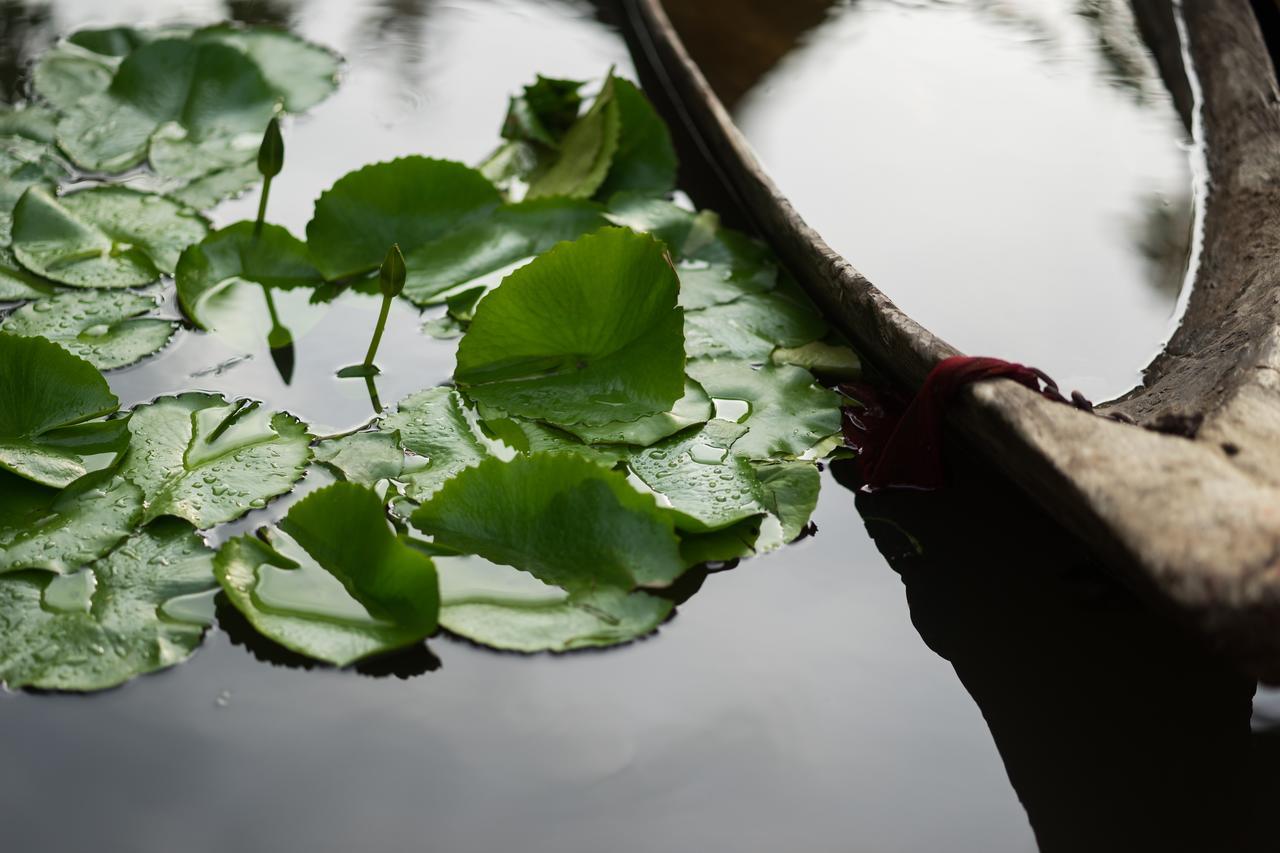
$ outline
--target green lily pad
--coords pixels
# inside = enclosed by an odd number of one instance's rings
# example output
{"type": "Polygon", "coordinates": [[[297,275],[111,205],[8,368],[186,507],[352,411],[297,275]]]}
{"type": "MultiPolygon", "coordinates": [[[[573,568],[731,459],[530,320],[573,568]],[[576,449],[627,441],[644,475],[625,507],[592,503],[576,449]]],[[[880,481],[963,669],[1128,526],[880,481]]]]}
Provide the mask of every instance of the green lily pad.
{"type": "Polygon", "coordinates": [[[729,452],[735,442],[747,432],[747,427],[722,420],[711,420],[701,428],[688,430],[633,454],[628,461],[631,469],[645,484],[662,496],[676,517],[675,524],[683,530],[700,533],[727,527],[766,511],[755,472],[748,461],[729,452]]]}
{"type": "Polygon", "coordinates": [[[58,573],[70,572],[104,555],[127,537],[140,521],[142,514],[142,493],[137,487],[107,472],[91,474],[62,490],[41,486],[0,470],[0,574],[23,569],[38,569],[58,573]]]}
{"type": "Polygon", "coordinates": [[[0,444],[0,467],[40,484],[60,488],[87,474],[85,455],[120,452],[129,439],[126,420],[94,420],[117,410],[119,402],[99,372],[90,364],[44,338],[0,333],[0,444]]]}
{"type": "Polygon", "coordinates": [[[106,89],[79,99],[58,125],[58,143],[77,165],[94,171],[119,172],[149,160],[159,174],[189,177],[224,167],[252,155],[267,123],[276,109],[277,98],[252,60],[235,48],[213,41],[167,38],[143,44],[123,59],[106,89]]]}
{"type": "Polygon", "coordinates": [[[815,341],[799,347],[791,348],[780,347],[771,353],[770,360],[776,364],[789,364],[804,368],[814,374],[835,380],[859,380],[862,376],[862,368],[861,361],[857,353],[847,346],[819,341],[815,341]]]}
{"type": "Polygon", "coordinates": [[[492,457],[459,472],[411,514],[412,525],[433,537],[437,544],[527,571],[540,580],[572,592],[603,587],[666,586],[685,569],[670,515],[659,508],[653,497],[636,491],[623,475],[576,454],[535,453],[517,456],[508,462],[492,457]]]}
{"type": "Polygon", "coordinates": [[[427,499],[459,472],[488,458],[494,449],[492,442],[487,442],[480,430],[475,413],[455,390],[444,387],[436,387],[413,394],[401,401],[396,411],[384,415],[380,427],[385,432],[398,432],[403,447],[426,460],[426,465],[403,475],[407,497],[416,501],[427,499]]]}
{"type": "Polygon", "coordinates": [[[741,421],[749,430],[733,444],[732,453],[753,460],[770,460],[799,456],[840,429],[840,399],[834,392],[816,385],[808,371],[793,366],[767,364],[757,369],[744,361],[699,359],[688,363],[689,374],[700,383],[714,400],[737,401],[747,404],[747,411],[741,421]]]}
{"type": "Polygon", "coordinates": [[[484,430],[493,436],[507,448],[523,454],[542,453],[573,453],[590,459],[607,467],[611,467],[627,458],[627,448],[621,446],[604,444],[600,445],[588,444],[561,428],[524,418],[500,415],[496,412],[484,411],[485,417],[483,423],[484,430]]]}
{"type": "Polygon", "coordinates": [[[188,658],[200,644],[209,622],[188,602],[208,599],[216,586],[212,572],[212,553],[188,525],[168,519],[140,531],[108,555],[73,575],[53,575],[42,572],[21,572],[0,577],[0,680],[11,688],[26,687],[78,691],[96,690],[116,686],[138,675],[173,666],[188,658]]]}
{"type": "Polygon", "coordinates": [[[0,301],[10,301],[40,299],[55,292],[52,284],[22,269],[8,247],[0,247],[0,301]]]}
{"type": "Polygon", "coordinates": [[[781,535],[784,542],[790,542],[800,536],[816,508],[821,482],[820,474],[815,464],[806,460],[785,462],[759,463],[754,466],[761,489],[762,502],[781,523],[781,535]]]}
{"type": "Polygon", "coordinates": [[[577,119],[582,100],[579,90],[585,83],[578,81],[550,78],[538,75],[534,83],[524,87],[522,95],[511,98],[501,133],[503,139],[535,143],[550,149],[558,148],[561,140],[577,119]]]}
{"type": "Polygon", "coordinates": [[[649,234],[664,242],[673,258],[680,258],[682,248],[689,238],[698,214],[677,205],[669,200],[638,193],[620,193],[607,200],[607,217],[614,224],[649,234]]]}
{"type": "Polygon", "coordinates": [[[71,40],[64,40],[43,53],[37,60],[32,69],[32,83],[34,91],[60,112],[68,112],[74,110],[79,101],[87,96],[103,92],[108,88],[119,64],[119,55],[107,55],[75,43],[71,40]]]}
{"type": "Polygon", "coordinates": [[[545,651],[561,652],[584,648],[605,647],[631,641],[656,630],[672,611],[671,602],[644,592],[605,587],[571,593],[543,583],[527,573],[469,556],[435,558],[441,593],[440,626],[452,633],[491,648],[529,653],[545,651]]]}
{"type": "Polygon", "coordinates": [[[372,488],[382,481],[401,477],[405,468],[405,454],[398,431],[379,431],[358,432],[332,438],[327,438],[317,443],[314,448],[315,460],[338,472],[344,480],[372,488]]]}
{"type": "Polygon", "coordinates": [[[259,632],[286,648],[342,667],[368,656],[416,644],[436,630],[439,602],[436,573],[431,560],[391,532],[381,499],[371,490],[351,483],[338,483],[311,494],[292,507],[277,529],[260,531],[262,539],[244,536],[228,541],[218,553],[214,570],[229,599],[259,632]]]}
{"type": "Polygon", "coordinates": [[[619,192],[636,192],[654,195],[664,195],[675,188],[678,163],[673,143],[666,125],[645,96],[636,85],[624,79],[614,78],[612,82],[619,113],[620,131],[617,145],[606,178],[596,192],[599,197],[608,198],[619,192]]]}
{"type": "Polygon", "coordinates": [[[99,187],[55,197],[38,185],[26,191],[14,210],[13,251],[20,263],[29,270],[54,281],[78,287],[119,288],[143,285],[155,280],[162,273],[173,273],[181,251],[206,236],[207,228],[203,219],[194,211],[171,200],[118,187],[99,187]]]}
{"type": "Polygon", "coordinates": [[[592,444],[622,444],[646,447],[690,426],[708,421],[713,415],[712,401],[698,383],[686,378],[684,395],[674,404],[671,411],[647,416],[631,421],[619,421],[596,426],[568,425],[563,428],[583,441],[592,444]]]}
{"type": "Polygon", "coordinates": [[[44,125],[48,114],[45,110],[34,108],[11,110],[0,108],[0,245],[8,245],[12,224],[12,211],[21,195],[32,186],[40,185],[50,190],[59,182],[69,178],[69,172],[49,140],[40,138],[47,129],[44,125]]]}
{"type": "Polygon", "coordinates": [[[681,304],[688,312],[732,302],[749,293],[759,294],[774,289],[778,276],[777,263],[767,248],[745,236],[729,229],[719,228],[709,242],[684,255],[677,268],[681,282],[681,304]]]}
{"type": "Polygon", "coordinates": [[[307,226],[307,240],[315,264],[329,280],[365,274],[378,269],[389,247],[396,243],[407,258],[419,248],[466,224],[487,217],[502,201],[497,189],[478,172],[456,162],[414,156],[366,166],[343,177],[317,199],[314,216],[307,226]]]}
{"type": "Polygon", "coordinates": [[[405,261],[408,272],[404,295],[421,306],[438,302],[440,296],[483,275],[546,251],[559,242],[573,240],[586,233],[608,225],[601,208],[589,202],[571,199],[551,198],[505,205],[406,254],[405,261]]]}
{"type": "Polygon", "coordinates": [[[510,275],[478,305],[470,328],[459,344],[455,380],[478,402],[515,414],[557,423],[599,425],[669,411],[684,392],[681,310],[676,306],[679,282],[658,241],[624,229],[608,228],[556,247],[510,275]]]}
{"type": "Polygon", "coordinates": [[[690,310],[685,313],[685,346],[689,358],[722,357],[760,361],[767,360],[776,347],[798,347],[823,337],[828,327],[815,309],[801,296],[779,289],[763,293],[745,293],[726,304],[713,304],[700,310],[690,310]]]}
{"type": "Polygon", "coordinates": [[[282,99],[286,110],[296,113],[307,110],[324,100],[337,89],[341,61],[332,51],[304,40],[284,30],[261,26],[244,27],[222,24],[196,30],[192,35],[193,41],[213,41],[228,45],[241,51],[257,65],[271,90],[282,99]]]}
{"type": "Polygon", "coordinates": [[[565,196],[579,198],[590,198],[604,182],[618,148],[621,125],[620,109],[615,96],[616,79],[610,74],[587,112],[577,119],[561,139],[555,158],[544,168],[534,175],[530,181],[526,198],[565,196]]]}
{"type": "Polygon", "coordinates": [[[255,159],[249,158],[241,162],[203,174],[196,178],[177,182],[176,186],[165,190],[166,195],[196,210],[208,210],[224,200],[242,193],[257,184],[261,177],[255,159]]]}
{"type": "Polygon", "coordinates": [[[131,445],[119,472],[144,491],[147,521],[166,515],[183,517],[201,530],[234,519],[287,491],[300,479],[312,455],[306,426],[288,413],[272,413],[248,401],[226,402],[220,395],[191,393],[165,398],[134,408],[130,419],[131,445]]]}
{"type": "Polygon", "coordinates": [[[157,307],[154,296],[124,291],[102,292],[72,291],[58,294],[20,308],[0,323],[0,330],[14,335],[43,337],[56,343],[100,370],[108,370],[127,366],[162,349],[177,330],[177,324],[167,320],[140,316],[157,307]]]}

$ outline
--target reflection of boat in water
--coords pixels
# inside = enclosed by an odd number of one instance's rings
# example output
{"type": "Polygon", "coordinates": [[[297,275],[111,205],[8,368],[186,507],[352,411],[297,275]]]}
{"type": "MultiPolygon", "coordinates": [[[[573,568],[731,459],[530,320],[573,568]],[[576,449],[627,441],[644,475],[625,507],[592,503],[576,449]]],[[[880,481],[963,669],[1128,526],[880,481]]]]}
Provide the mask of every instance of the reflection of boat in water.
{"type": "MultiPolygon", "coordinates": [[[[1280,272],[1280,112],[1275,71],[1250,3],[1232,0],[1185,4],[1181,27],[1168,0],[1145,0],[1133,6],[1175,100],[1185,106],[1188,92],[1199,94],[1195,124],[1206,149],[1210,193],[1205,201],[1200,265],[1181,325],[1165,349],[1146,370],[1144,385],[1092,414],[1048,400],[1011,381],[989,381],[968,387],[948,416],[953,432],[992,460],[1051,514],[1090,544],[1138,589],[1181,613],[1257,676],[1280,681],[1280,386],[1280,301],[1275,295],[1280,272]],[[1194,60],[1195,75],[1185,74],[1183,52],[1194,60]],[[1185,52],[1179,48],[1178,29],[1186,34],[1185,52]]],[[[686,124],[753,220],[812,295],[882,375],[913,389],[954,348],[907,316],[805,223],[764,171],[685,49],[658,0],[633,0],[628,5],[638,45],[686,124]]]]}

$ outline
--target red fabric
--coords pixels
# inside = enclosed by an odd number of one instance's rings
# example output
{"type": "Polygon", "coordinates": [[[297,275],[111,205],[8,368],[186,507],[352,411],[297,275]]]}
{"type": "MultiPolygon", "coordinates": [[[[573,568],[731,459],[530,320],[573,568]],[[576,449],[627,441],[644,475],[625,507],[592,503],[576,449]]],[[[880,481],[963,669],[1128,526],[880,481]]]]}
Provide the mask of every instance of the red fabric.
{"type": "Polygon", "coordinates": [[[1037,369],[995,358],[955,356],[940,361],[930,373],[917,394],[904,408],[893,399],[867,386],[846,386],[844,391],[860,403],[859,407],[845,409],[843,426],[847,445],[858,451],[859,465],[866,489],[900,488],[939,489],[945,481],[942,459],[943,420],[947,408],[960,388],[968,383],[999,377],[1012,379],[1057,401],[1064,401],[1053,381],[1037,369]]]}

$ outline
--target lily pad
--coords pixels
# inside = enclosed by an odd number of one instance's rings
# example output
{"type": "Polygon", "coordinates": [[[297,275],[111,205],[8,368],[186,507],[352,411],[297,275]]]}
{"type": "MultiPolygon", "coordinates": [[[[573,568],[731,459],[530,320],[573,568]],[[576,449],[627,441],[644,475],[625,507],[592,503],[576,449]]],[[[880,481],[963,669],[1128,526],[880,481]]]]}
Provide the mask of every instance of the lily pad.
{"type": "Polygon", "coordinates": [[[529,653],[544,651],[562,652],[585,648],[606,647],[631,641],[654,631],[671,614],[672,603],[649,593],[606,587],[573,593],[545,584],[525,572],[469,556],[436,558],[441,597],[440,626],[452,633],[491,648],[529,653]]]}
{"type": "Polygon", "coordinates": [[[408,271],[404,295],[421,306],[438,302],[441,295],[481,276],[546,251],[559,242],[573,240],[586,233],[608,225],[601,208],[589,202],[571,199],[551,198],[504,205],[485,217],[473,221],[407,253],[405,260],[408,271]]]}
{"type": "Polygon", "coordinates": [[[59,182],[69,177],[69,172],[50,141],[41,137],[47,129],[44,125],[48,111],[35,108],[11,111],[0,107],[0,245],[9,245],[13,209],[21,195],[31,186],[40,185],[50,190],[59,182]]]}
{"type": "Polygon", "coordinates": [[[767,364],[757,369],[743,360],[699,360],[688,362],[689,374],[700,383],[714,400],[736,401],[746,404],[747,410],[741,421],[749,430],[733,444],[732,453],[754,460],[769,460],[800,456],[822,440],[840,430],[839,398],[834,392],[816,385],[811,374],[795,366],[767,364]]]}
{"type": "Polygon", "coordinates": [[[108,88],[119,64],[119,55],[106,54],[75,43],[72,36],[44,52],[37,60],[32,69],[32,83],[34,91],[61,112],[73,111],[80,100],[90,95],[103,92],[108,88]]]}
{"type": "Polygon", "coordinates": [[[682,254],[682,260],[677,268],[681,281],[681,304],[688,312],[735,301],[747,293],[761,293],[774,289],[778,276],[777,263],[766,247],[737,232],[719,227],[710,240],[696,249],[682,254]]]}
{"type": "Polygon", "coordinates": [[[403,476],[407,497],[416,501],[425,500],[459,472],[489,457],[493,449],[492,443],[485,441],[474,412],[457,391],[444,387],[436,387],[413,394],[401,401],[396,410],[383,416],[380,428],[385,432],[398,432],[403,447],[426,460],[425,465],[403,476]]]}
{"type": "Polygon", "coordinates": [[[72,291],[58,294],[20,308],[0,323],[0,330],[14,335],[43,337],[56,343],[100,370],[108,370],[127,366],[162,349],[177,330],[177,324],[167,320],[140,316],[157,307],[154,296],[125,291],[102,292],[72,291]]]}
{"type": "Polygon", "coordinates": [[[621,126],[620,109],[615,97],[615,78],[610,74],[587,112],[577,119],[561,139],[555,159],[533,176],[528,187],[527,198],[554,196],[589,198],[600,188],[609,172],[615,153],[618,149],[621,126]]]}
{"type": "Polygon", "coordinates": [[[340,474],[344,480],[372,488],[382,481],[399,478],[405,470],[405,454],[398,431],[379,431],[359,432],[323,440],[316,444],[314,451],[316,461],[324,464],[340,474]]]}
{"type": "Polygon", "coordinates": [[[678,163],[671,137],[666,125],[645,96],[636,85],[625,79],[614,78],[612,82],[619,113],[620,131],[617,145],[606,178],[595,194],[602,198],[608,198],[619,192],[637,192],[654,195],[663,195],[674,190],[678,163]]]}
{"type": "Polygon", "coordinates": [[[631,421],[619,421],[596,426],[568,425],[563,428],[585,442],[592,444],[622,444],[646,447],[677,432],[690,426],[708,421],[713,415],[712,401],[698,383],[686,378],[684,395],[674,404],[671,411],[647,416],[631,421]]]}
{"type": "Polygon", "coordinates": [[[763,293],[745,293],[726,304],[713,304],[700,310],[690,310],[685,313],[685,332],[686,350],[689,358],[720,357],[765,361],[776,347],[797,347],[814,341],[826,334],[827,326],[819,314],[802,296],[779,289],[763,293]]]}
{"type": "Polygon", "coordinates": [[[800,536],[815,511],[822,480],[815,464],[807,461],[792,461],[755,464],[755,471],[761,490],[762,502],[781,523],[783,542],[790,542],[800,536]]]}
{"type": "Polygon", "coordinates": [[[515,414],[557,423],[598,425],[667,412],[684,393],[683,352],[677,278],[658,241],[624,229],[608,228],[556,247],[510,275],[478,305],[470,328],[459,344],[455,379],[475,401],[515,414]]]}
{"type": "Polygon", "coordinates": [[[44,338],[0,333],[0,444],[0,467],[45,486],[64,487],[87,473],[85,455],[120,452],[129,440],[126,420],[94,420],[117,410],[119,402],[99,372],[90,364],[44,338]]]}
{"type": "Polygon", "coordinates": [[[628,466],[643,482],[664,498],[676,517],[676,525],[683,530],[700,533],[727,527],[766,511],[756,474],[748,461],[729,452],[733,444],[748,431],[745,426],[722,420],[711,420],[701,428],[688,430],[632,455],[628,466]]]}
{"type": "Polygon", "coordinates": [[[78,287],[119,288],[143,285],[155,280],[162,273],[173,273],[182,249],[201,240],[208,231],[204,221],[195,211],[168,199],[119,187],[98,187],[57,197],[38,185],[26,191],[14,210],[13,251],[24,268],[54,281],[78,287]]]}
{"type": "Polygon", "coordinates": [[[92,473],[63,490],[41,486],[0,470],[0,574],[23,569],[38,569],[56,573],[70,572],[104,555],[126,538],[140,521],[142,514],[142,493],[137,487],[107,472],[92,473]]]}
{"type": "Polygon", "coordinates": [[[558,148],[563,137],[576,121],[582,100],[579,90],[585,83],[578,81],[550,78],[538,75],[534,83],[523,88],[522,95],[511,98],[501,133],[503,139],[535,143],[550,149],[558,148]]]}
{"type": "Polygon", "coordinates": [[[40,299],[55,292],[52,284],[22,269],[8,247],[0,247],[0,301],[10,301],[40,299]]]}
{"type": "Polygon", "coordinates": [[[79,99],[58,125],[58,142],[76,164],[91,171],[120,172],[150,159],[158,174],[193,177],[251,156],[265,126],[276,109],[277,98],[255,63],[240,51],[221,42],[168,38],[143,44],[123,59],[106,89],[79,99]]]}
{"type": "Polygon", "coordinates": [[[350,483],[338,483],[313,493],[292,507],[278,529],[261,531],[262,540],[245,535],[224,544],[216,560],[216,574],[229,599],[261,634],[292,650],[341,667],[375,654],[419,643],[436,630],[439,602],[436,574],[431,560],[391,532],[381,500],[372,490],[350,483]]]}
{"type": "Polygon", "coordinates": [[[59,690],[88,691],[116,686],[138,675],[170,667],[188,658],[201,643],[208,622],[184,604],[194,598],[208,597],[216,587],[212,572],[212,554],[188,524],[168,519],[140,531],[107,556],[74,575],[54,575],[43,572],[23,572],[0,577],[0,680],[11,688],[28,687],[59,690]]]}
{"type": "Polygon", "coordinates": [[[459,163],[414,156],[363,167],[343,177],[317,199],[314,216],[307,226],[307,240],[315,264],[329,280],[365,274],[378,269],[389,247],[396,243],[407,257],[420,247],[462,226],[490,215],[502,201],[497,189],[478,172],[459,163]]]}
{"type": "Polygon", "coordinates": [[[769,359],[776,364],[789,364],[805,368],[816,375],[835,380],[857,381],[862,377],[862,367],[860,358],[855,351],[845,345],[828,343],[824,341],[815,341],[799,347],[774,349],[769,359]]]}
{"type": "Polygon", "coordinates": [[[222,24],[199,29],[192,34],[193,41],[214,41],[236,48],[249,57],[258,67],[271,90],[282,99],[286,110],[296,113],[309,109],[324,100],[337,88],[340,58],[328,49],[306,41],[284,30],[261,26],[244,27],[222,24]]]}
{"type": "Polygon", "coordinates": [[[249,401],[227,402],[219,395],[191,393],[165,398],[134,408],[130,421],[132,443],[119,472],[144,491],[147,521],[170,514],[187,520],[201,530],[230,521],[286,492],[300,479],[312,455],[306,426],[288,413],[272,413],[249,401]]]}
{"type": "Polygon", "coordinates": [[[572,592],[603,587],[667,586],[685,569],[670,516],[659,508],[653,497],[636,491],[621,474],[576,454],[535,453],[517,456],[508,462],[492,457],[458,473],[415,511],[410,522],[440,545],[524,570],[541,580],[572,592]]]}

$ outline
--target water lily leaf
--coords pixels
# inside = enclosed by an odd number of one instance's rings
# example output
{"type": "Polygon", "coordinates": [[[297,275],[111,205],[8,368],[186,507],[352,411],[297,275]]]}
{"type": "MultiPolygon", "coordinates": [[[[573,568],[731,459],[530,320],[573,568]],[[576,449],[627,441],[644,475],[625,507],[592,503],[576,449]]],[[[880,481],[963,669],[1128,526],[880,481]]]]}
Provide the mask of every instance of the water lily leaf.
{"type": "Polygon", "coordinates": [[[604,182],[595,190],[598,197],[607,198],[619,192],[637,192],[655,195],[665,195],[675,188],[678,163],[673,143],[666,125],[645,96],[635,84],[620,78],[613,78],[612,83],[619,114],[620,130],[617,146],[604,182]]]}
{"type": "Polygon", "coordinates": [[[364,274],[378,269],[390,245],[398,244],[407,257],[420,247],[455,229],[488,216],[502,201],[497,189],[478,172],[459,163],[415,156],[366,166],[343,177],[317,199],[314,216],[307,226],[307,240],[315,263],[329,280],[364,274]]]}
{"type": "Polygon", "coordinates": [[[108,88],[119,64],[119,56],[92,50],[69,39],[61,42],[43,53],[37,60],[32,70],[32,83],[34,91],[60,112],[73,111],[80,100],[90,95],[103,92],[108,88]]]}
{"type": "Polygon", "coordinates": [[[35,105],[16,106],[0,105],[0,137],[17,137],[36,142],[47,144],[53,144],[55,140],[55,130],[57,119],[57,113],[47,108],[35,105]]]}
{"type": "Polygon", "coordinates": [[[9,301],[38,299],[53,293],[55,288],[48,282],[22,269],[8,247],[0,247],[0,301],[9,301]]]}
{"type": "Polygon", "coordinates": [[[344,480],[372,488],[381,481],[400,478],[405,469],[405,456],[399,431],[379,431],[359,432],[320,441],[314,448],[315,459],[338,472],[344,480]]]}
{"type": "Polygon", "coordinates": [[[177,186],[167,189],[165,193],[172,198],[196,210],[207,210],[226,199],[240,194],[256,184],[261,178],[255,158],[250,157],[243,161],[230,166],[203,174],[196,178],[185,181],[179,181],[177,186]]]}
{"type": "Polygon", "coordinates": [[[765,361],[775,347],[797,347],[821,338],[826,334],[827,326],[815,309],[802,297],[781,289],[762,293],[745,293],[733,301],[723,304],[714,304],[700,310],[685,311],[685,332],[686,348],[689,358],[720,357],[765,361]]]}
{"type": "Polygon", "coordinates": [[[381,430],[398,432],[403,447],[426,460],[426,465],[403,475],[407,497],[416,501],[426,500],[457,473],[480,462],[489,456],[493,448],[482,436],[475,413],[455,390],[443,387],[436,387],[413,394],[401,401],[396,410],[383,416],[381,430]]]}
{"type": "Polygon", "coordinates": [[[686,378],[684,395],[674,404],[671,411],[643,417],[636,420],[607,423],[599,426],[568,425],[563,428],[588,444],[622,444],[646,447],[677,432],[690,426],[708,421],[713,415],[712,401],[698,383],[686,378]]]}
{"type": "Polygon", "coordinates": [[[207,225],[195,211],[168,199],[119,187],[97,187],[56,198],[38,185],[26,191],[14,209],[13,252],[25,268],[54,281],[78,287],[118,288],[142,285],[155,280],[160,274],[173,272],[182,250],[206,236],[207,225]]]}
{"type": "Polygon", "coordinates": [[[410,521],[418,529],[433,536],[435,543],[527,571],[542,581],[572,592],[603,587],[668,586],[684,569],[670,515],[659,508],[653,497],[636,491],[622,475],[575,453],[517,455],[509,463],[493,457],[459,472],[415,511],[410,521]]]}
{"type": "Polygon", "coordinates": [[[839,398],[834,392],[816,385],[808,371],[793,366],[767,364],[757,369],[744,361],[699,359],[688,363],[689,374],[701,383],[713,400],[732,400],[747,404],[747,411],[741,421],[749,430],[733,444],[732,453],[749,459],[766,460],[799,456],[819,442],[839,430],[839,398]]]}
{"type": "Polygon", "coordinates": [[[0,468],[44,485],[63,488],[88,472],[83,454],[118,453],[129,440],[126,420],[94,421],[117,410],[119,403],[102,376],[92,365],[44,338],[0,333],[0,444],[0,468]]]}
{"type": "Polygon", "coordinates": [[[188,604],[192,599],[209,600],[216,586],[212,571],[212,554],[188,524],[168,519],[141,530],[107,556],[73,575],[54,575],[43,572],[23,572],[0,577],[0,680],[11,688],[22,687],[82,691],[114,687],[138,675],[170,667],[188,658],[200,644],[209,622],[188,604]]]}
{"type": "Polygon", "coordinates": [[[201,530],[232,520],[290,489],[302,475],[312,455],[306,426],[288,413],[272,413],[248,401],[226,402],[220,395],[191,393],[163,398],[134,409],[130,419],[131,443],[119,473],[144,490],[147,521],[167,514],[184,518],[201,530]]]}
{"type": "Polygon", "coordinates": [[[562,198],[550,198],[505,205],[406,254],[405,260],[408,271],[404,295],[419,305],[432,304],[442,294],[481,276],[546,251],[559,242],[571,240],[608,224],[600,207],[589,202],[562,198]]]}
{"type": "Polygon", "coordinates": [[[664,242],[673,258],[680,258],[682,249],[689,237],[698,214],[677,205],[669,200],[638,193],[620,193],[607,200],[607,217],[616,225],[627,227],[638,232],[645,232],[664,242]]]}
{"type": "Polygon", "coordinates": [[[218,42],[168,38],[143,44],[123,59],[106,89],[79,99],[58,124],[58,142],[77,165],[90,170],[116,172],[138,165],[150,155],[158,173],[192,177],[192,162],[201,156],[216,155],[212,169],[226,166],[227,151],[241,154],[255,144],[276,108],[277,98],[252,60],[233,47],[218,42]],[[152,139],[161,130],[162,146],[155,152],[150,151],[152,139]]]}
{"type": "Polygon", "coordinates": [[[0,574],[21,569],[39,569],[57,573],[70,572],[104,555],[128,536],[142,518],[142,492],[135,486],[109,472],[92,473],[60,491],[0,471],[0,574]]]}
{"type": "Polygon", "coordinates": [[[50,139],[46,138],[52,113],[44,109],[32,107],[19,110],[0,107],[0,245],[9,245],[12,211],[20,196],[31,186],[40,185],[50,189],[59,182],[70,176],[68,169],[56,152],[50,139]]]}
{"type": "Polygon", "coordinates": [[[223,545],[216,560],[215,572],[229,599],[261,634],[292,650],[339,666],[379,653],[415,644],[436,630],[439,602],[437,579],[432,560],[392,533],[380,498],[370,489],[351,483],[337,483],[311,494],[290,509],[277,530],[262,530],[263,541],[244,535],[223,545]]]}
{"type": "Polygon", "coordinates": [[[511,98],[501,133],[503,139],[536,143],[551,149],[558,148],[561,140],[577,119],[582,100],[579,90],[585,83],[578,81],[550,78],[538,75],[534,84],[525,86],[521,96],[511,98]]]}
{"type": "Polygon", "coordinates": [[[819,341],[815,341],[799,347],[774,349],[769,359],[776,364],[789,364],[804,368],[817,375],[834,380],[859,380],[862,375],[861,361],[856,352],[847,346],[819,341]]]}
{"type": "Polygon", "coordinates": [[[56,343],[100,370],[109,370],[126,366],[158,351],[166,345],[177,329],[177,323],[166,320],[141,316],[157,307],[154,296],[125,291],[104,292],[72,291],[58,294],[20,308],[0,323],[0,330],[14,335],[43,337],[56,343]]]}
{"type": "Polygon", "coordinates": [[[666,499],[665,503],[676,516],[675,525],[683,530],[700,533],[723,528],[765,512],[764,499],[754,470],[746,460],[729,452],[732,445],[748,431],[746,426],[721,420],[712,420],[700,428],[687,430],[646,449],[634,453],[628,461],[630,469],[648,486],[666,499]]]}
{"type": "Polygon", "coordinates": [[[804,461],[755,464],[755,471],[761,490],[762,502],[781,523],[783,542],[790,542],[800,536],[816,508],[822,480],[815,463],[804,461]]]}
{"type": "Polygon", "coordinates": [[[688,312],[732,302],[747,293],[759,294],[773,289],[777,283],[778,271],[776,262],[767,248],[742,234],[721,227],[708,242],[683,256],[677,268],[681,282],[680,303],[688,312]]]}
{"type": "Polygon", "coordinates": [[[658,241],[623,229],[607,228],[552,249],[513,273],[479,303],[470,328],[459,344],[455,379],[475,401],[512,413],[562,424],[602,424],[669,411],[684,392],[681,310],[676,306],[678,280],[658,241]]]}
{"type": "Polygon", "coordinates": [[[561,428],[524,418],[507,416],[493,411],[481,410],[484,415],[483,428],[509,449],[525,454],[538,453],[573,453],[583,456],[607,467],[611,467],[627,458],[627,448],[615,445],[596,445],[586,443],[561,428]]]}
{"type": "Polygon", "coordinates": [[[543,583],[527,573],[468,555],[436,558],[441,597],[440,626],[453,633],[492,648],[530,653],[610,646],[628,642],[656,630],[671,612],[673,603],[644,592],[607,587],[571,593],[543,583]]]}
{"type": "Polygon", "coordinates": [[[284,30],[267,27],[237,27],[227,23],[199,29],[192,34],[193,41],[215,41],[238,49],[250,58],[258,67],[272,91],[283,100],[286,110],[297,113],[309,109],[324,100],[337,88],[340,58],[328,49],[306,41],[284,30]]]}
{"type": "Polygon", "coordinates": [[[615,97],[616,79],[610,74],[589,110],[575,121],[560,141],[556,158],[531,178],[526,197],[566,196],[580,198],[589,198],[599,189],[605,180],[618,147],[621,127],[620,109],[615,97]]]}
{"type": "Polygon", "coordinates": [[[124,57],[140,46],[159,36],[147,31],[142,31],[129,27],[113,27],[109,28],[80,30],[67,37],[66,41],[101,56],[108,57],[124,57]]]}

